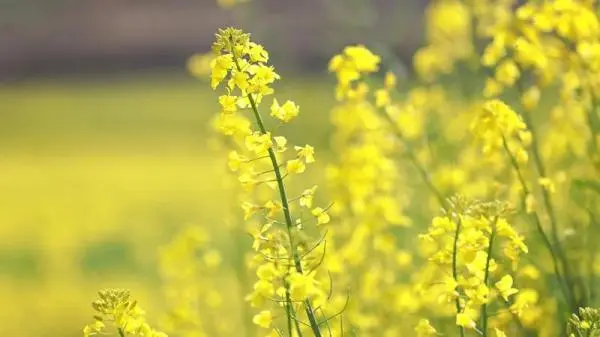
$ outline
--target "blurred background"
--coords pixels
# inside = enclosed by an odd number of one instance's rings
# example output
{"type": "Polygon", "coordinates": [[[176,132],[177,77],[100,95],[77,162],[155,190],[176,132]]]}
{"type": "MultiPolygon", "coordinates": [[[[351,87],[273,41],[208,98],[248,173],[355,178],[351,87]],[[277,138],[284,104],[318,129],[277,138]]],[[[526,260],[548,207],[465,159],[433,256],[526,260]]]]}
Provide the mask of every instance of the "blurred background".
{"type": "Polygon", "coordinates": [[[219,211],[230,207],[231,201],[216,182],[224,173],[225,163],[211,151],[209,120],[216,111],[216,96],[205,83],[187,73],[186,60],[194,53],[208,52],[216,29],[233,24],[249,32],[270,51],[272,62],[282,75],[277,97],[292,98],[301,106],[301,116],[291,130],[299,134],[311,129],[311,141],[324,159],[328,146],[328,115],[333,103],[333,82],[326,72],[328,58],[348,43],[364,43],[394,60],[401,71],[422,39],[421,19],[425,1],[409,0],[305,0],[301,1],[253,0],[228,9],[218,5],[216,0],[0,0],[0,301],[0,335],[25,336],[80,336],[83,325],[90,321],[92,313],[89,304],[101,287],[128,287],[152,316],[160,311],[161,291],[157,268],[157,248],[168,242],[182,225],[197,224],[211,228],[220,226],[222,219],[219,211]]]}

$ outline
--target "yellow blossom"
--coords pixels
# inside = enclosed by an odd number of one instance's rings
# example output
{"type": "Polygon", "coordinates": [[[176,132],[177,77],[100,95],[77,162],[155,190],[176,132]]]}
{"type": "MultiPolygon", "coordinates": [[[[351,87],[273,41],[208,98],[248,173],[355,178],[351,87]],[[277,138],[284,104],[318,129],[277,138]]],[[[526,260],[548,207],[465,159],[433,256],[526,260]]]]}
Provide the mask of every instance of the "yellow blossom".
{"type": "Polygon", "coordinates": [[[275,143],[277,152],[282,152],[286,151],[287,140],[285,137],[281,136],[274,136],[273,139],[275,143]]]}
{"type": "Polygon", "coordinates": [[[415,327],[415,332],[417,333],[417,337],[429,337],[437,335],[437,333],[436,329],[432,327],[428,319],[420,319],[418,323],[415,327]]]}
{"type": "Polygon", "coordinates": [[[307,164],[316,162],[315,161],[314,154],[314,148],[308,144],[303,147],[297,146],[293,147],[297,152],[298,157],[304,160],[307,164]]]}
{"type": "Polygon", "coordinates": [[[260,210],[260,207],[256,205],[249,202],[244,202],[241,206],[243,210],[244,214],[244,219],[246,220],[250,218],[256,211],[260,210]]]}
{"type": "Polygon", "coordinates": [[[289,174],[299,174],[304,172],[306,168],[306,166],[304,162],[298,159],[291,159],[293,160],[289,160],[286,164],[286,169],[289,174]]]}
{"type": "Polygon", "coordinates": [[[284,122],[288,122],[298,116],[299,111],[299,107],[293,102],[288,100],[283,105],[279,105],[278,101],[274,98],[271,108],[271,116],[272,116],[284,122]]]}
{"type": "Polygon", "coordinates": [[[476,324],[474,320],[472,311],[470,310],[465,310],[465,312],[458,313],[456,316],[456,325],[467,328],[472,329],[476,328],[476,324]]]}
{"type": "Polygon", "coordinates": [[[397,86],[397,79],[394,73],[392,72],[386,72],[384,80],[384,85],[385,89],[390,90],[397,86]]]}
{"type": "Polygon", "coordinates": [[[238,97],[229,95],[221,95],[223,96],[219,96],[219,104],[221,105],[223,114],[224,113],[233,113],[237,111],[237,105],[238,97]]]}
{"type": "Polygon", "coordinates": [[[228,157],[228,166],[230,170],[234,172],[238,171],[240,167],[243,163],[247,161],[247,158],[241,156],[238,152],[234,150],[235,151],[230,151],[228,157]]]}
{"type": "Polygon", "coordinates": [[[273,319],[272,312],[268,310],[264,310],[254,316],[252,320],[254,324],[255,324],[265,329],[270,327],[273,319]]]}
{"type": "Polygon", "coordinates": [[[300,206],[308,208],[312,208],[313,200],[315,192],[317,188],[316,184],[315,186],[312,187],[312,188],[304,190],[302,194],[299,199],[299,202],[300,206]]]}
{"type": "Polygon", "coordinates": [[[508,275],[505,275],[497,282],[495,284],[496,287],[505,301],[508,301],[508,299],[511,295],[515,294],[519,291],[518,290],[514,288],[512,288],[513,282],[512,276],[508,275]]]}
{"type": "Polygon", "coordinates": [[[330,217],[328,213],[322,208],[321,207],[317,207],[311,210],[312,215],[316,217],[317,219],[317,225],[319,225],[326,224],[330,222],[330,217]]]}
{"type": "Polygon", "coordinates": [[[283,207],[280,201],[276,201],[268,200],[264,205],[264,207],[267,211],[267,218],[271,218],[275,217],[277,213],[281,211],[283,207]]]}
{"type": "Polygon", "coordinates": [[[257,155],[265,155],[268,149],[272,147],[272,142],[270,133],[263,134],[256,132],[255,134],[249,135],[245,138],[245,142],[247,150],[253,152],[257,155]]]}

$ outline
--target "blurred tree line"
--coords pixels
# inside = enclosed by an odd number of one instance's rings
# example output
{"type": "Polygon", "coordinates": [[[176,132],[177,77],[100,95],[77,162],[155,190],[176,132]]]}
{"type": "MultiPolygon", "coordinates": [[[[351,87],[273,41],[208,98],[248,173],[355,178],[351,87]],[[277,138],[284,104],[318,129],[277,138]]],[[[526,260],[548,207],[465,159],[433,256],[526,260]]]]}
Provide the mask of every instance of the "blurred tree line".
{"type": "Polygon", "coordinates": [[[425,1],[413,0],[252,0],[248,3],[231,9],[218,8],[215,0],[52,0],[0,0],[0,80],[5,80],[61,74],[89,74],[162,68],[181,68],[189,54],[208,50],[216,28],[231,25],[241,26],[253,33],[254,38],[268,46],[280,68],[294,71],[311,72],[324,70],[323,65],[332,54],[348,43],[370,43],[372,48],[384,47],[401,60],[407,60],[421,39],[421,19],[425,1]]]}

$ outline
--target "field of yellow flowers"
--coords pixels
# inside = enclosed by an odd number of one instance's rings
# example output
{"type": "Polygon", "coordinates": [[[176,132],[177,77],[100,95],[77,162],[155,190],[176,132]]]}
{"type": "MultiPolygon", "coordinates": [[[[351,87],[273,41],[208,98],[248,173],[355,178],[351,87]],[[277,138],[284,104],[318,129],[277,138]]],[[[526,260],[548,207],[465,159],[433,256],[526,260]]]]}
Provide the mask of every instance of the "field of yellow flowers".
{"type": "MultiPolygon", "coordinates": [[[[224,192],[220,180],[225,163],[215,158],[215,145],[209,129],[210,112],[219,107],[212,103],[213,93],[203,83],[166,74],[156,74],[138,78],[113,77],[81,84],[72,80],[28,83],[0,89],[0,99],[3,103],[0,178],[1,193],[0,260],[0,296],[6,304],[0,310],[0,332],[5,335],[34,336],[78,336],[92,313],[89,303],[100,287],[128,287],[143,304],[153,311],[151,317],[160,318],[163,298],[158,265],[159,247],[168,243],[181,229],[192,225],[201,226],[214,238],[216,247],[225,250],[236,246],[222,229],[225,222],[223,216],[231,211],[228,194],[224,192]]],[[[331,101],[324,86],[310,80],[294,82],[282,90],[292,93],[309,108],[314,97],[321,102],[331,101]]],[[[327,116],[304,117],[305,128],[311,128],[322,144],[326,141],[327,129],[323,127],[327,116]]]]}
{"type": "MultiPolygon", "coordinates": [[[[366,41],[343,48],[325,64],[331,79],[295,80],[281,77],[266,47],[241,28],[224,28],[216,32],[211,53],[192,57],[188,65],[198,82],[160,80],[161,86],[140,86],[138,94],[102,96],[101,84],[73,98],[72,87],[37,85],[2,92],[14,113],[6,115],[2,184],[3,294],[7,304],[1,310],[6,334],[152,336],[431,336],[600,336],[600,311],[597,297],[600,268],[598,249],[599,172],[600,18],[595,0],[512,1],[433,0],[426,10],[426,40],[413,56],[411,78],[400,77],[366,41]]],[[[131,83],[115,81],[110,87],[115,93],[131,83]]]]}

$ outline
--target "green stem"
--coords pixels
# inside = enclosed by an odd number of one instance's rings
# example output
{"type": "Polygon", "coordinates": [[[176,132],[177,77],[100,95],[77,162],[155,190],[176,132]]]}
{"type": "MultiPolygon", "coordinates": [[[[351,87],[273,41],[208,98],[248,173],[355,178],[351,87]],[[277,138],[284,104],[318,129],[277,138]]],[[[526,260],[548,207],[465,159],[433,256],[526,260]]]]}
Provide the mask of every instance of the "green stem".
{"type": "MultiPolygon", "coordinates": [[[[542,188],[542,199],[550,221],[552,241],[554,241],[555,253],[562,264],[567,292],[568,291],[571,298],[569,304],[571,311],[576,310],[574,292],[570,285],[576,286],[573,283],[573,278],[566,254],[563,249],[558,233],[558,224],[549,192],[544,188],[542,188]]],[[[546,177],[547,172],[540,155],[538,144],[538,140],[539,140],[536,128],[531,118],[530,113],[522,113],[521,115],[528,129],[531,133],[531,142],[530,149],[532,154],[534,165],[540,177],[548,178],[546,177]]],[[[522,82],[517,80],[517,90],[520,92],[524,92],[522,82]]]]}
{"type": "MultiPolygon", "coordinates": [[[[537,211],[533,211],[532,215],[537,230],[542,238],[545,245],[551,256],[555,273],[562,293],[566,300],[571,306],[572,300],[570,294],[567,289],[559,267],[559,263],[552,245],[541,224],[537,211]]],[[[522,189],[522,204],[525,209],[525,203],[526,197],[531,193],[522,174],[520,167],[514,156],[510,151],[506,142],[506,138],[502,135],[502,142],[504,149],[508,156],[512,166],[516,173],[522,189]]]]}
{"type": "MultiPolygon", "coordinates": [[[[555,212],[552,204],[551,197],[547,189],[542,188],[542,195],[544,204],[548,214],[551,226],[551,230],[552,238],[556,247],[556,251],[563,263],[564,270],[566,281],[570,283],[572,280],[571,273],[568,261],[558,235],[558,225],[555,212]]],[[[532,135],[531,150],[533,156],[534,162],[540,177],[546,177],[547,172],[541,158],[537,143],[537,132],[528,114],[523,114],[525,123],[526,123],[532,135]]]]}
{"type": "Polygon", "coordinates": [[[588,126],[592,134],[591,140],[590,142],[590,146],[588,150],[588,154],[593,160],[598,151],[596,142],[597,134],[597,124],[596,122],[597,118],[596,109],[598,105],[597,99],[593,93],[592,95],[591,110],[586,115],[588,126]]]}
{"type": "Polygon", "coordinates": [[[122,328],[118,328],[118,332],[120,337],[125,337],[125,333],[122,328]]]}
{"type": "MultiPolygon", "coordinates": [[[[487,289],[489,286],[489,282],[490,266],[493,249],[493,245],[496,233],[496,224],[499,217],[495,217],[492,223],[492,228],[489,240],[486,263],[485,268],[484,279],[484,283],[487,289]]],[[[482,305],[481,313],[482,329],[483,337],[487,337],[488,331],[488,319],[487,302],[482,305]]]]}
{"type": "MultiPolygon", "coordinates": [[[[460,216],[457,222],[456,229],[454,237],[452,257],[452,275],[455,281],[458,282],[457,262],[458,246],[458,241],[462,222],[460,216]]],[[[457,314],[461,313],[460,301],[458,296],[455,301],[456,310],[457,314]]],[[[459,325],[460,337],[464,337],[465,332],[463,327],[459,325]]]]}
{"type": "Polygon", "coordinates": [[[299,323],[297,319],[295,319],[296,315],[295,311],[292,304],[291,296],[289,290],[289,285],[286,281],[285,285],[286,289],[286,306],[287,320],[288,336],[293,336],[292,331],[292,319],[294,322],[293,326],[295,327],[296,331],[298,337],[302,337],[303,335],[299,323]]]}
{"type": "MultiPolygon", "coordinates": [[[[303,273],[301,262],[292,233],[293,224],[287,195],[279,164],[276,157],[275,151],[271,148],[268,148],[268,153],[274,172],[279,192],[288,234],[291,252],[294,262],[295,268],[298,273],[303,273]]],[[[320,337],[322,336],[318,322],[310,301],[308,299],[304,300],[306,314],[313,332],[316,337],[320,337]]],[[[257,107],[256,103],[252,94],[248,93],[247,97],[249,101],[255,118],[259,128],[260,133],[264,135],[267,131],[257,107]]],[[[242,71],[234,51],[232,51],[233,58],[238,71],[242,71]]]]}
{"type": "Polygon", "coordinates": [[[291,300],[289,290],[289,286],[286,281],[285,283],[286,295],[286,304],[285,304],[287,320],[287,324],[288,336],[292,336],[292,312],[293,308],[291,304],[291,300]]]}
{"type": "MultiPolygon", "coordinates": [[[[590,302],[594,303],[596,297],[595,284],[594,270],[595,258],[596,251],[597,249],[595,245],[595,240],[590,236],[592,235],[587,235],[586,238],[588,241],[588,252],[589,256],[588,267],[588,280],[589,294],[590,302]]],[[[590,218],[590,225],[593,228],[597,228],[598,224],[595,214],[591,210],[587,210],[590,218]]]]}

